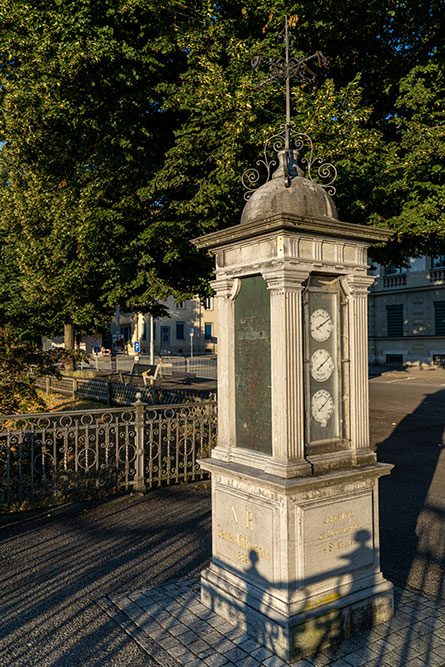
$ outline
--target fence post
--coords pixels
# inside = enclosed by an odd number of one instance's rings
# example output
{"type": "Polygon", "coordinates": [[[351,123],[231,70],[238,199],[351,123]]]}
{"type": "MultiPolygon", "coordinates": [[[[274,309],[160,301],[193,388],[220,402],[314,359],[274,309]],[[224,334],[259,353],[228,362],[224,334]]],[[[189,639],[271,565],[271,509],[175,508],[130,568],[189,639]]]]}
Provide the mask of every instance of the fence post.
{"type": "Polygon", "coordinates": [[[78,383],[76,378],[73,378],[72,399],[73,398],[75,400],[78,389],[78,383]]]}
{"type": "Polygon", "coordinates": [[[107,386],[107,403],[108,407],[112,407],[113,405],[113,389],[111,380],[106,380],[107,386]]]}
{"type": "Polygon", "coordinates": [[[45,386],[46,394],[50,394],[51,386],[51,378],[50,376],[46,376],[45,381],[45,386]]]}
{"type": "Polygon", "coordinates": [[[144,465],[145,461],[144,442],[144,419],[145,405],[141,400],[142,394],[138,391],[136,394],[136,400],[133,404],[135,411],[135,445],[136,453],[134,486],[133,487],[136,492],[144,492],[146,489],[145,484],[144,465]]]}

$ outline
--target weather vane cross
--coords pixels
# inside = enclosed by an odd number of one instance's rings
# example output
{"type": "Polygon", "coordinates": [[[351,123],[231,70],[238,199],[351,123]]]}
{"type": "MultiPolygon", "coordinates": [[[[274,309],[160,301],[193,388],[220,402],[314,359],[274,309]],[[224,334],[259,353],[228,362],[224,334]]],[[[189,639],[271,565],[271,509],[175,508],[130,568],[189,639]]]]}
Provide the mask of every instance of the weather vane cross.
{"type": "MultiPolygon", "coordinates": [[[[264,160],[258,160],[257,165],[265,165],[267,172],[266,183],[271,177],[271,167],[277,164],[277,159],[269,159],[267,152],[271,146],[277,152],[284,149],[285,155],[285,186],[290,187],[292,175],[304,175],[298,164],[300,153],[305,147],[309,149],[310,153],[309,157],[301,158],[301,162],[307,165],[307,177],[313,181],[311,168],[316,166],[319,178],[330,178],[330,182],[321,185],[327,188],[328,194],[335,194],[335,189],[332,185],[336,178],[337,174],[335,167],[329,163],[325,163],[321,157],[313,157],[313,150],[312,141],[308,135],[296,131],[295,126],[291,119],[291,79],[297,79],[303,83],[315,88],[317,76],[309,67],[308,62],[316,60],[318,67],[327,67],[327,59],[320,50],[311,55],[298,58],[290,57],[290,49],[292,36],[288,26],[295,26],[298,17],[294,16],[289,18],[285,16],[283,35],[285,46],[285,57],[264,59],[260,56],[254,57],[251,61],[252,68],[256,69],[263,64],[269,68],[270,75],[268,79],[258,84],[258,88],[277,80],[284,80],[286,88],[286,123],[280,127],[282,131],[274,135],[267,140],[264,149],[264,160]]],[[[248,199],[255,190],[260,177],[258,170],[251,168],[245,171],[242,178],[243,185],[247,190],[244,197],[248,199]]]]}

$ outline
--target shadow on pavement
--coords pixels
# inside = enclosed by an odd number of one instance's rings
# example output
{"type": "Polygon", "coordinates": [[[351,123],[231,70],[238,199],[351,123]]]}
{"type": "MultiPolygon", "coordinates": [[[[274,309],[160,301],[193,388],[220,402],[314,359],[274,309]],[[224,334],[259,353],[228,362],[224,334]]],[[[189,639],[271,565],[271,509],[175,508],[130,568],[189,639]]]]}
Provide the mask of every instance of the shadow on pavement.
{"type": "Polygon", "coordinates": [[[100,664],[110,666],[128,664],[139,666],[156,664],[133,642],[129,642],[127,637],[107,615],[100,613],[95,600],[109,593],[136,589],[201,571],[210,555],[210,497],[204,483],[168,488],[152,492],[143,497],[123,497],[105,503],[70,507],[45,520],[28,521],[0,529],[0,555],[2,566],[0,581],[0,611],[2,622],[0,633],[0,665],[50,665],[67,666],[100,664]]]}
{"type": "Polygon", "coordinates": [[[426,396],[417,408],[401,420],[387,438],[376,445],[378,459],[395,465],[390,477],[382,478],[380,485],[380,512],[381,560],[383,573],[402,588],[395,597],[397,618],[390,627],[394,628],[395,622],[400,628],[399,645],[394,647],[393,658],[395,667],[403,667],[414,657],[413,648],[423,652],[424,665],[439,664],[435,651],[444,649],[445,637],[439,641],[432,636],[432,631],[437,628],[438,621],[436,612],[445,599],[445,429],[445,391],[441,390],[426,396]]]}

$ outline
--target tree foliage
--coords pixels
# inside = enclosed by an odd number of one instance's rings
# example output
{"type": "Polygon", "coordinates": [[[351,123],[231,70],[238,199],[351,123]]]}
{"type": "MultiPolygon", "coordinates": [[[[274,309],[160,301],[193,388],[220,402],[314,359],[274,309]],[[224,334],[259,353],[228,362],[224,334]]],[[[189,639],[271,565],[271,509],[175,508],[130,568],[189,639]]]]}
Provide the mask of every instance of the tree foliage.
{"type": "Polygon", "coordinates": [[[284,86],[258,84],[268,76],[249,67],[253,55],[282,57],[283,45],[277,38],[285,13],[293,15],[294,55],[310,54],[319,48],[329,58],[329,69],[317,72],[320,84],[315,93],[294,85],[292,95],[293,119],[299,129],[311,135],[318,152],[339,168],[337,204],[342,220],[391,226],[397,233],[393,242],[379,251],[382,258],[438,252],[444,247],[443,196],[443,53],[439,33],[441,5],[434,0],[353,0],[297,3],[281,0],[171,0],[164,2],[144,0],[39,0],[31,5],[23,0],[10,0],[0,10],[5,45],[0,57],[0,140],[6,143],[0,151],[0,260],[0,322],[19,324],[31,319],[40,330],[55,331],[64,321],[85,329],[108,318],[114,305],[149,308],[172,292],[179,300],[206,288],[212,262],[197,253],[189,242],[192,237],[239,222],[244,199],[239,176],[259,157],[265,139],[279,128],[284,116],[284,86]]]}
{"type": "Polygon", "coordinates": [[[67,359],[69,354],[63,350],[42,351],[36,344],[28,340],[22,340],[5,329],[0,328],[0,414],[16,414],[28,410],[31,405],[43,405],[36,390],[35,379],[48,375],[58,375],[58,365],[67,359]]]}

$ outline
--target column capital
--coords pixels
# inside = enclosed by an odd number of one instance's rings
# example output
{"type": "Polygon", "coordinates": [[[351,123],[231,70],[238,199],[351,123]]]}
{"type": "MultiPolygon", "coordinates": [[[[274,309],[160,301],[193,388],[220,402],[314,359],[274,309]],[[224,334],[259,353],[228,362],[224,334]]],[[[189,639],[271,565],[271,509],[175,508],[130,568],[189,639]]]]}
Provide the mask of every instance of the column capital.
{"type": "Polygon", "coordinates": [[[262,276],[267,282],[269,291],[273,293],[280,292],[297,292],[303,290],[303,283],[309,276],[309,271],[302,271],[301,269],[287,266],[280,267],[272,267],[262,270],[262,276]]]}
{"type": "Polygon", "coordinates": [[[226,276],[223,276],[210,281],[210,285],[215,292],[217,297],[224,297],[233,299],[236,295],[239,290],[239,279],[226,276]]]}
{"type": "Polygon", "coordinates": [[[368,295],[368,288],[372,285],[375,280],[375,276],[361,275],[348,275],[341,278],[341,284],[347,296],[351,296],[368,295]]]}

